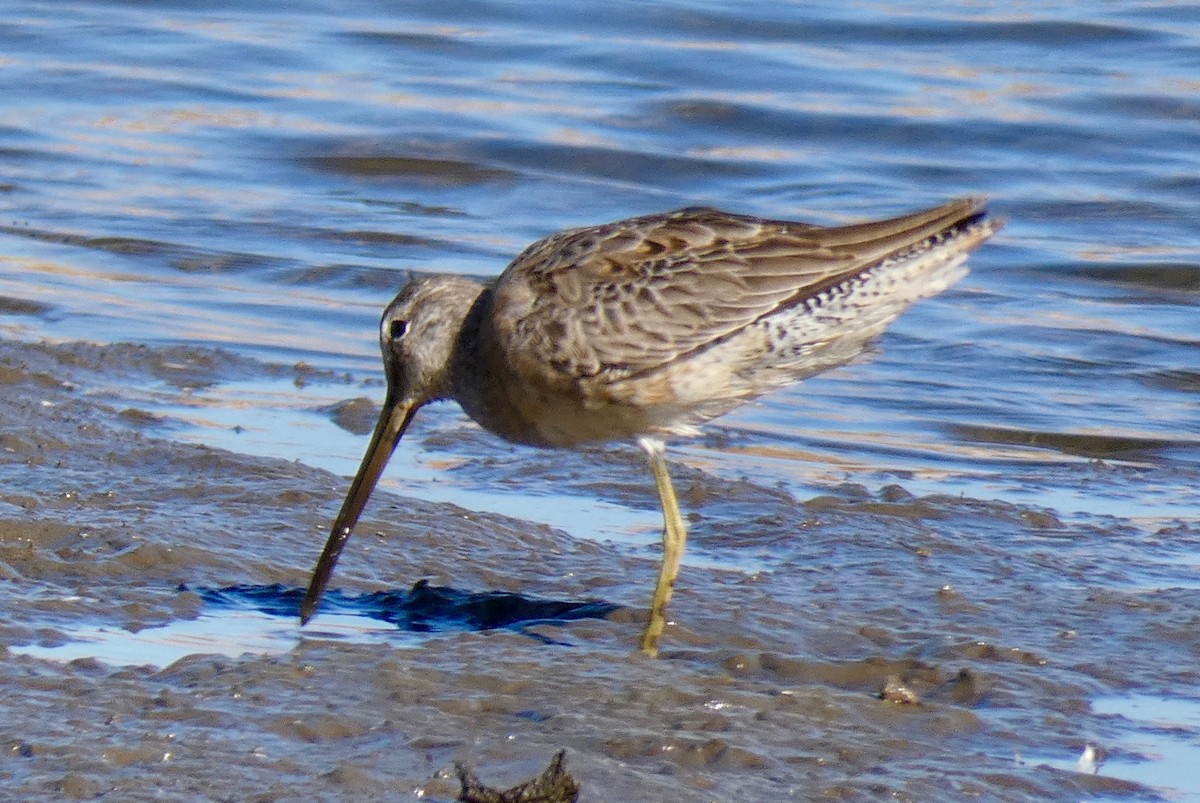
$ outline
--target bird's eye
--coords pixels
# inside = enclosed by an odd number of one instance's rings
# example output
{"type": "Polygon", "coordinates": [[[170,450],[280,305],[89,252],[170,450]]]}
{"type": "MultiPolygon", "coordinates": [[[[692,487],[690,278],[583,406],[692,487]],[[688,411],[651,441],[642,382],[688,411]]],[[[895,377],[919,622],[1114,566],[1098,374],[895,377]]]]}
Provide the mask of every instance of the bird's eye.
{"type": "Polygon", "coordinates": [[[389,324],[389,336],[394,340],[403,337],[407,330],[408,326],[408,322],[403,320],[392,320],[389,324]]]}

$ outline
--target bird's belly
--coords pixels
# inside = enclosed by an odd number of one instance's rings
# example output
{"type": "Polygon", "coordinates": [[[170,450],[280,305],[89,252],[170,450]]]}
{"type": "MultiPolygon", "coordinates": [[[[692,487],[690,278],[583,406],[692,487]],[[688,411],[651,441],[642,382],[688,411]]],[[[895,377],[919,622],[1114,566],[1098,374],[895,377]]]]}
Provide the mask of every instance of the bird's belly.
{"type": "Polygon", "coordinates": [[[528,382],[510,382],[483,392],[467,394],[457,399],[466,413],[485,429],[513,442],[543,447],[570,447],[586,443],[633,439],[645,435],[661,435],[668,429],[663,426],[664,412],[654,407],[622,403],[577,387],[547,388],[528,382]]]}

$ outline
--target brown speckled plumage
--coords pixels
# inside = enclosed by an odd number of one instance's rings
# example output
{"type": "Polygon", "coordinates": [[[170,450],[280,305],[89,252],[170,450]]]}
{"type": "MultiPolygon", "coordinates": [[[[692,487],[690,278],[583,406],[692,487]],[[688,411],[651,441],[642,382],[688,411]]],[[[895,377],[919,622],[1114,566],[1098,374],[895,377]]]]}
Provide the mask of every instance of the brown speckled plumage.
{"type": "MultiPolygon", "coordinates": [[[[481,426],[514,442],[558,448],[606,440],[638,440],[651,456],[667,522],[666,549],[677,565],[684,534],[661,454],[661,439],[695,433],[697,426],[757,396],[851,360],[912,303],[942,291],[965,273],[965,256],[999,229],[979,199],[965,199],[897,218],[836,227],[749,217],[707,208],[691,208],[558,233],[531,245],[492,283],[485,285],[457,276],[428,275],[413,278],[386,309],[381,322],[381,343],[389,386],[384,412],[313,579],[301,617],[311,617],[338,555],[394,445],[416,409],[433,399],[452,398],[481,426]]],[[[664,564],[642,648],[654,653],[662,616],[675,574],[664,564]]]]}

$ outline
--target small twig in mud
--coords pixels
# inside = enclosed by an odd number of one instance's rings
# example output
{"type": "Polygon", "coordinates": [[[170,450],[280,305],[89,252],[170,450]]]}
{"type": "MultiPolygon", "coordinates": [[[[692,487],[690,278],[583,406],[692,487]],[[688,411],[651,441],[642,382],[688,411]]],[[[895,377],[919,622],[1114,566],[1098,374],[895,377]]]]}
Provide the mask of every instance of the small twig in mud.
{"type": "Polygon", "coordinates": [[[457,803],[577,803],[579,789],[578,782],[564,769],[565,749],[556,754],[545,771],[538,777],[504,791],[497,790],[484,786],[472,772],[462,764],[455,764],[462,788],[457,803]]]}

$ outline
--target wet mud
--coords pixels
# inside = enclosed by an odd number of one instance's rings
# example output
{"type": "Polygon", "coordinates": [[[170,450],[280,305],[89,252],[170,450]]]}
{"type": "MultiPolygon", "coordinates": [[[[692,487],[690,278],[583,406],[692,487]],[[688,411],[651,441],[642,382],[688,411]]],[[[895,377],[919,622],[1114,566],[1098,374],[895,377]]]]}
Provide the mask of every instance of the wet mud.
{"type": "MultiPolygon", "coordinates": [[[[1183,523],[1152,533],[1126,523],[1066,524],[1050,511],[962,497],[912,495],[900,486],[836,485],[809,499],[680,464],[677,475],[699,558],[733,548],[759,557],[761,570],[685,564],[660,660],[645,659],[635,648],[656,567],[654,539],[638,545],[573,538],[552,527],[382,493],[341,568],[329,611],[370,616],[395,638],[368,644],[296,623],[294,609],[346,480],[293,461],[252,457],[171,439],[174,422],[128,405],[129,387],[208,383],[244,373],[294,371],[199,349],[5,343],[0,348],[5,403],[0,410],[0,593],[5,608],[0,686],[11,705],[0,735],[8,747],[0,766],[4,789],[24,799],[457,799],[456,763],[470,766],[499,790],[535,776],[564,748],[582,800],[997,799],[1155,798],[1137,783],[1074,769],[1075,756],[1114,733],[1114,719],[1092,713],[1089,699],[1104,690],[1177,687],[1195,682],[1197,597],[1190,589],[1142,590],[1134,581],[1155,555],[1200,538],[1183,523]],[[22,652],[68,644],[82,622],[136,634],[232,608],[252,606],[280,622],[277,651],[233,657],[196,652],[165,666],[123,661],[119,652],[61,661],[22,652]],[[1101,557],[1128,549],[1127,564],[1101,557]]],[[[483,459],[448,473],[467,485],[482,473],[503,484],[508,470],[536,495],[540,481],[605,495],[653,514],[653,493],[635,452],[616,449],[585,454],[522,452],[505,461],[487,457],[506,448],[469,426],[428,435],[462,442],[483,459]]]]}

